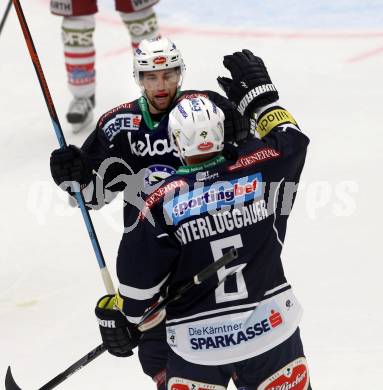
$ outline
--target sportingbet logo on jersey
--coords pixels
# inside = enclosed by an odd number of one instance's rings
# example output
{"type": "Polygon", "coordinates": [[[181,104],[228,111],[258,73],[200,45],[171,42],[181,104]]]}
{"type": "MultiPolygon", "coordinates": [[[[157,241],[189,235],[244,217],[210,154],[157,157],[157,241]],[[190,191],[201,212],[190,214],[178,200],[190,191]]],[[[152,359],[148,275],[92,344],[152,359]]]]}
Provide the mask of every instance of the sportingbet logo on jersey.
{"type": "Polygon", "coordinates": [[[257,173],[253,175],[226,182],[218,182],[208,186],[197,188],[189,192],[184,193],[165,203],[164,207],[168,215],[175,224],[192,215],[198,215],[202,213],[219,209],[229,206],[240,204],[250,201],[257,197],[262,195],[262,173],[257,173]]]}
{"type": "Polygon", "coordinates": [[[122,131],[133,130],[138,130],[140,125],[142,116],[136,114],[132,114],[121,114],[117,115],[110,120],[103,126],[103,130],[105,135],[109,141],[112,141],[115,136],[122,131]]]}

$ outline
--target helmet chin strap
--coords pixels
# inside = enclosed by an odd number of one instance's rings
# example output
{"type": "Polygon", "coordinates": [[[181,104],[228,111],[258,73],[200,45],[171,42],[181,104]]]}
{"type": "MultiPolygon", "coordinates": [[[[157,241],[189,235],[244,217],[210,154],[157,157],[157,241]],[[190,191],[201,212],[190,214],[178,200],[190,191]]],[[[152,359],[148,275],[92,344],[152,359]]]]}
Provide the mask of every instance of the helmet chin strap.
{"type": "Polygon", "coordinates": [[[179,153],[179,157],[182,163],[182,165],[186,166],[188,165],[186,161],[184,156],[183,155],[176,139],[173,135],[170,135],[172,142],[174,146],[178,152],[179,153]]]}
{"type": "Polygon", "coordinates": [[[182,165],[187,166],[188,165],[184,157],[180,154],[180,159],[182,163],[182,165]]]}

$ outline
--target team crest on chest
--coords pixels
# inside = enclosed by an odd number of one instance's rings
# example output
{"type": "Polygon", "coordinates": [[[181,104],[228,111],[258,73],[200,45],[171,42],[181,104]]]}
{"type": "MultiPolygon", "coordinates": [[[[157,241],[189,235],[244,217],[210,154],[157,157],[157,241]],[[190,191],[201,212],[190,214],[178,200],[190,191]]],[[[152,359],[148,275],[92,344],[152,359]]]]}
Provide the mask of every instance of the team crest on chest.
{"type": "Polygon", "coordinates": [[[156,165],[152,165],[146,168],[146,171],[144,177],[144,183],[145,189],[150,189],[148,190],[154,189],[154,187],[168,177],[174,174],[177,171],[172,167],[167,165],[157,164],[156,165]]]}

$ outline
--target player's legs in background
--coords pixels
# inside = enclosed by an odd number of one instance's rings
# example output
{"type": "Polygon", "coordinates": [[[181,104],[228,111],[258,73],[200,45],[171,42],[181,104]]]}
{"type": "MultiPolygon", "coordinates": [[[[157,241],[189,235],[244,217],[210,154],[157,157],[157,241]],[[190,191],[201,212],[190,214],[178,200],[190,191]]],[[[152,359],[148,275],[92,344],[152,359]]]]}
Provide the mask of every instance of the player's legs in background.
{"type": "Polygon", "coordinates": [[[66,117],[68,122],[74,125],[80,125],[84,126],[92,120],[93,108],[95,104],[95,49],[93,41],[93,34],[95,26],[94,15],[88,15],[82,16],[64,17],[62,25],[62,35],[64,46],[64,53],[69,89],[73,95],[73,99],[70,103],[66,117]]]}
{"type": "Polygon", "coordinates": [[[150,39],[159,37],[159,31],[156,14],[152,6],[160,0],[133,1],[135,0],[116,0],[116,8],[120,13],[121,17],[129,32],[131,39],[132,47],[136,48],[142,39],[150,39]]]}
{"type": "Polygon", "coordinates": [[[62,36],[64,51],[64,55],[69,89],[73,96],[67,112],[67,121],[73,125],[73,132],[78,131],[91,122],[93,115],[93,108],[95,104],[95,49],[93,41],[93,35],[95,27],[95,22],[94,15],[97,11],[97,5],[96,0],[51,0],[51,12],[57,15],[63,16],[62,29],[62,36]]]}

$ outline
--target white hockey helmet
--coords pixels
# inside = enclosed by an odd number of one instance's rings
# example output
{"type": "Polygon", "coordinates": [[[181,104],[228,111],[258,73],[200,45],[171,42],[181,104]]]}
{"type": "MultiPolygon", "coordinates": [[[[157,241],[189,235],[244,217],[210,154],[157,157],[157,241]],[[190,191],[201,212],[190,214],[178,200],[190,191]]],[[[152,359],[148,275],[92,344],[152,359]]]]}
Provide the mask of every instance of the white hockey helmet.
{"type": "Polygon", "coordinates": [[[208,154],[214,152],[218,152],[223,149],[224,133],[224,121],[225,117],[223,111],[207,98],[203,97],[188,99],[182,99],[172,110],[169,115],[169,122],[168,127],[169,137],[176,145],[182,158],[191,156],[208,154]]]}
{"type": "Polygon", "coordinates": [[[181,74],[179,86],[181,86],[185,66],[180,52],[172,41],[166,38],[162,37],[149,40],[142,40],[135,51],[134,60],[134,77],[137,84],[141,87],[140,78],[140,72],[161,70],[179,67],[181,74]]]}

